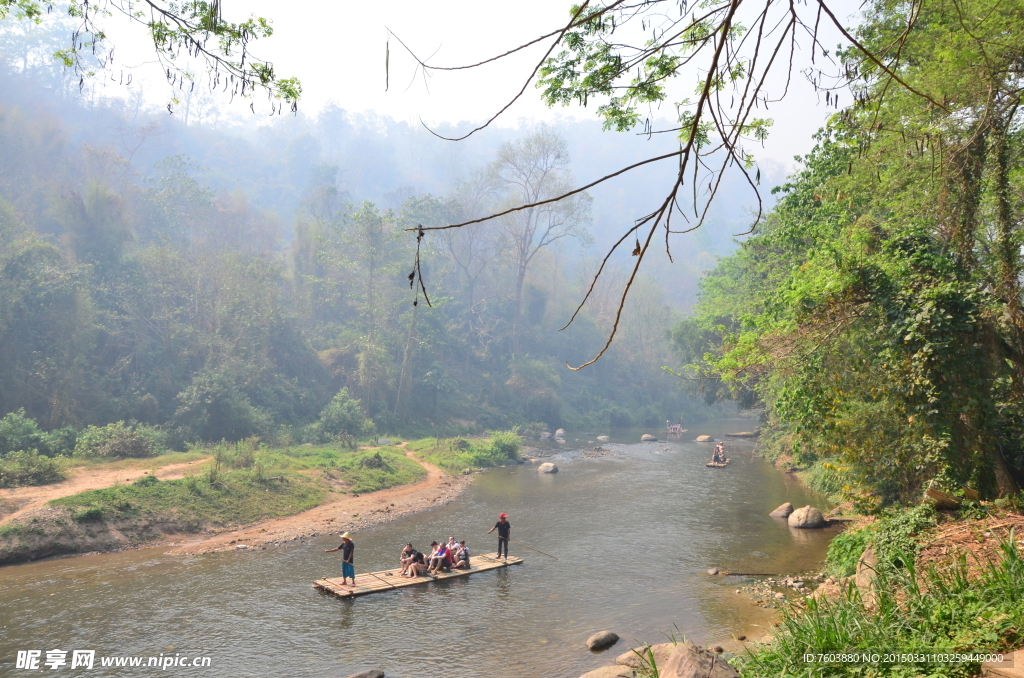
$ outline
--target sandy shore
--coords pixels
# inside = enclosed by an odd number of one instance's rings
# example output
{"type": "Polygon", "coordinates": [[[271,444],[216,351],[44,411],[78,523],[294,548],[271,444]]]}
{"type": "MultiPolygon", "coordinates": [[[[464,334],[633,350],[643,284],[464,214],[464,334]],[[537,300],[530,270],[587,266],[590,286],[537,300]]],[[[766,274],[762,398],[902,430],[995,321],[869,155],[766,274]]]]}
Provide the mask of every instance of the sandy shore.
{"type": "Polygon", "coordinates": [[[436,467],[416,459],[427,471],[427,477],[416,483],[361,495],[336,495],[325,503],[296,515],[262,521],[245,526],[220,531],[185,535],[170,535],[146,546],[168,547],[167,553],[174,555],[188,555],[235,549],[241,544],[252,548],[264,548],[269,545],[347,531],[355,531],[386,522],[427,509],[447,504],[459,497],[472,481],[473,475],[449,476],[436,467]]]}

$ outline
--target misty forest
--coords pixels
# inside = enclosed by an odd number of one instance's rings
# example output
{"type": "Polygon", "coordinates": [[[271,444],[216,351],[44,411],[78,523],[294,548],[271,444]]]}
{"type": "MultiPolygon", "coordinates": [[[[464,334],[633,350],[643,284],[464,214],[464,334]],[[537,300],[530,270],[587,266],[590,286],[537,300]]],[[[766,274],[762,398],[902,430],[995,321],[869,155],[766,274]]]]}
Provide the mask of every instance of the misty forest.
{"type": "Polygon", "coordinates": [[[49,57],[67,28],[60,26],[5,33],[0,93],[0,412],[36,421],[44,430],[64,432],[42,447],[54,453],[74,448],[75,430],[119,422],[148,430],[169,445],[252,437],[288,443],[326,435],[314,426],[331,401],[350,415],[341,433],[357,438],[406,430],[430,434],[528,427],[573,429],[664,425],[708,408],[680,390],[680,380],[661,368],[676,364],[670,332],[696,298],[696,280],[732,242],[748,217],[742,206],[717,215],[723,226],[696,233],[674,264],[663,262],[638,280],[614,347],[602,361],[576,373],[564,368],[588,360],[606,340],[626,269],[611,268],[572,325],[563,330],[599,262],[597,245],[632,216],[617,198],[649,191],[642,176],[631,179],[598,200],[588,194],[465,229],[430,232],[419,254],[427,298],[408,278],[417,255],[416,228],[478,217],[507,205],[552,196],[575,184],[575,166],[612,166],[630,153],[629,141],[608,145],[597,124],[572,123],[507,130],[482,144],[455,147],[393,120],[329,107],[315,117],[285,115],[254,131],[216,117],[214,95],[203,91],[183,102],[175,116],[145,108],[141,98],[108,100],[80,90],[77,80],[49,57]]]}

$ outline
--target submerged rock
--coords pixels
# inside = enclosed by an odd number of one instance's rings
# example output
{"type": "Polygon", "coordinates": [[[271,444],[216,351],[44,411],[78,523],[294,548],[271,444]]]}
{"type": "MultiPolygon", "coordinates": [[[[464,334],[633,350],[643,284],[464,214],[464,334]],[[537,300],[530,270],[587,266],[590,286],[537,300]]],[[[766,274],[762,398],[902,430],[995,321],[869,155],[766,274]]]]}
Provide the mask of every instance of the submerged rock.
{"type": "Polygon", "coordinates": [[[718,575],[720,572],[719,568],[711,568],[707,570],[707,574],[712,575],[718,575]]]}
{"type": "Polygon", "coordinates": [[[591,635],[586,641],[586,646],[593,651],[602,651],[614,645],[619,640],[619,636],[613,632],[605,630],[591,635]]]}
{"type": "Polygon", "coordinates": [[[385,678],[385,672],[380,670],[372,669],[353,674],[346,678],[385,678]]]}
{"type": "Polygon", "coordinates": [[[699,435],[695,440],[695,442],[715,442],[715,439],[709,435],[699,435]]]}
{"type": "Polygon", "coordinates": [[[550,462],[545,462],[538,467],[538,471],[542,473],[548,473],[552,474],[558,472],[558,467],[554,464],[550,462]]]}
{"type": "Polygon", "coordinates": [[[769,516],[775,518],[788,518],[793,513],[794,509],[792,503],[786,502],[770,513],[769,516]]]}
{"type": "Polygon", "coordinates": [[[819,510],[808,505],[802,508],[794,510],[788,517],[788,525],[793,528],[808,529],[819,528],[824,527],[825,523],[823,515],[819,510]]]}
{"type": "Polygon", "coordinates": [[[658,674],[664,678],[738,678],[739,674],[723,659],[714,652],[697,646],[689,641],[676,646],[663,670],[658,674]]]}
{"type": "Polygon", "coordinates": [[[650,434],[643,434],[641,437],[641,441],[644,442],[657,442],[658,439],[654,436],[650,434]]]}

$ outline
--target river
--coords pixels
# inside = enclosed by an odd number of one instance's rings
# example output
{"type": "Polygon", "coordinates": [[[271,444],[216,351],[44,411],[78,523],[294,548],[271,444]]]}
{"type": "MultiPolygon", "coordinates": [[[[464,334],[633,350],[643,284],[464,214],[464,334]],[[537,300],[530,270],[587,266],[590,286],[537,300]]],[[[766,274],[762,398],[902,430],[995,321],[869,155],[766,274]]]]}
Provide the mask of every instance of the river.
{"type": "Polygon", "coordinates": [[[0,675],[31,675],[13,668],[17,650],[80,650],[96,650],[93,671],[65,668],[52,675],[150,675],[157,669],[102,669],[101,656],[210,657],[208,668],[168,668],[168,672],[230,677],[344,676],[368,668],[381,668],[391,677],[573,677],[610,662],[636,640],[662,643],[671,633],[703,642],[723,640],[768,618],[735,590],[737,578],[708,576],[710,566],[745,572],[790,573],[820,564],[833,530],[797,531],[765,515],[781,503],[824,505],[821,499],[751,454],[752,442],[728,443],[733,463],[725,469],[705,468],[711,446],[690,441],[700,432],[717,437],[751,422],[714,421],[691,429],[678,441],[637,444],[638,431],[605,445],[615,454],[594,458],[579,455],[594,446],[583,440],[554,448],[559,474],[538,474],[535,464],[484,471],[458,501],[355,534],[357,566],[373,570],[392,567],[402,544],[410,540],[422,551],[433,538],[464,537],[476,554],[495,550],[495,537],[483,535],[502,510],[509,513],[513,538],[560,558],[556,560],[512,544],[512,554],[525,558],[525,564],[470,577],[343,601],[314,592],[310,583],[322,575],[339,576],[339,560],[319,549],[338,545],[330,538],[269,548],[189,557],[169,556],[156,549],[54,560],[0,568],[0,675]],[[615,631],[625,639],[604,655],[593,655],[582,645],[587,636],[603,628],[615,631]]]}

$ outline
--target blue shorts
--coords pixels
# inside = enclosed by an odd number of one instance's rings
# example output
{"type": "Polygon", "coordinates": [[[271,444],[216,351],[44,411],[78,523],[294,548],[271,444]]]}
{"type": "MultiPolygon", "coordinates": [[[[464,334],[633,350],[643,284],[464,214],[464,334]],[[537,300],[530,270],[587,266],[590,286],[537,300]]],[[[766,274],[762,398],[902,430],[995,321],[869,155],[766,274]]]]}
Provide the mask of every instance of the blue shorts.
{"type": "Polygon", "coordinates": [[[342,577],[344,578],[351,577],[354,581],[355,575],[355,571],[353,565],[349,563],[343,562],[342,565],[342,577]]]}

